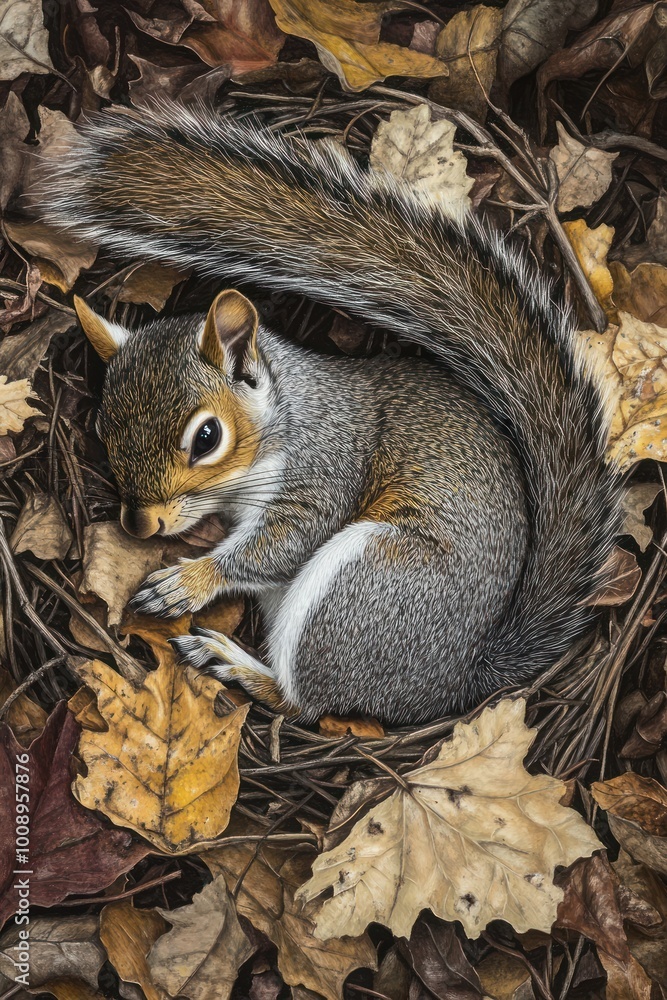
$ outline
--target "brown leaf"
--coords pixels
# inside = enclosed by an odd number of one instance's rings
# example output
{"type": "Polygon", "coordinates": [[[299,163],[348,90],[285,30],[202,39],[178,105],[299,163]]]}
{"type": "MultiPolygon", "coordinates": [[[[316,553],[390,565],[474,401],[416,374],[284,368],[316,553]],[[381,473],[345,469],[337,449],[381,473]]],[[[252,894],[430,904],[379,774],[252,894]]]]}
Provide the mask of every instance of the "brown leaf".
{"type": "Polygon", "coordinates": [[[214,876],[224,875],[230,892],[236,892],[237,911],[268,937],[278,947],[278,968],[285,982],[291,986],[301,985],[322,995],[328,1000],[341,1000],[343,982],[353,970],[360,967],[376,968],[375,949],[366,934],[358,938],[344,936],[323,944],[314,937],[313,906],[301,907],[294,899],[295,891],[309,873],[309,855],[292,854],[263,846],[256,848],[253,844],[246,846],[230,846],[205,852],[202,857],[214,876]]]}
{"type": "Polygon", "coordinates": [[[663,490],[661,485],[649,483],[634,483],[627,488],[623,496],[623,509],[625,517],[621,533],[632,535],[643,553],[652,541],[653,533],[650,527],[646,524],[645,511],[651,507],[656,497],[663,490]]]}
{"type": "Polygon", "coordinates": [[[123,531],[120,523],[108,521],[87,525],[84,530],[83,576],[78,590],[83,594],[92,593],[102,598],[108,606],[108,625],[120,624],[126,604],[148,574],[162,565],[162,556],[165,544],[164,540],[149,539],[143,540],[133,538],[123,531]]]}
{"type": "Polygon", "coordinates": [[[278,26],[287,33],[308,39],[315,45],[323,65],[331,72],[336,74],[345,89],[357,92],[388,76],[403,76],[423,78],[446,75],[448,69],[439,60],[416,51],[379,40],[382,16],[397,6],[393,1],[357,3],[351,0],[271,0],[278,26]]]}
{"type": "MultiPolygon", "coordinates": [[[[630,273],[620,261],[611,261],[608,266],[613,280],[613,303],[617,309],[630,313],[641,321],[654,323],[667,328],[667,268],[659,264],[645,263],[638,265],[630,273]]],[[[613,322],[618,318],[612,317],[613,322]]]]}
{"type": "Polygon", "coordinates": [[[0,79],[4,81],[15,80],[21,73],[46,74],[54,68],[50,58],[48,44],[49,36],[44,24],[44,14],[40,0],[6,0],[0,12],[0,79]]]}
{"type": "Polygon", "coordinates": [[[146,262],[137,267],[133,267],[129,274],[117,276],[104,289],[105,296],[118,301],[139,304],[148,304],[157,312],[161,312],[174,287],[188,277],[192,270],[183,270],[157,262],[146,262]]]}
{"type": "Polygon", "coordinates": [[[17,968],[14,963],[17,957],[16,948],[21,930],[25,933],[25,926],[10,926],[0,938],[0,972],[13,982],[18,975],[27,973],[30,986],[34,988],[63,976],[75,977],[96,988],[98,974],[106,958],[98,936],[98,921],[95,915],[48,918],[31,916],[29,927],[29,961],[23,964],[28,968],[17,968]]]}
{"type": "Polygon", "coordinates": [[[413,927],[409,940],[401,939],[398,947],[425,987],[436,997],[460,1000],[481,1000],[483,994],[479,977],[465,956],[454,925],[437,919],[427,912],[420,917],[413,927]]]}
{"type": "MultiPolygon", "coordinates": [[[[23,745],[29,745],[40,733],[43,729],[47,718],[46,712],[24,692],[15,699],[1,718],[10,728],[19,742],[23,745]]],[[[0,709],[3,706],[16,687],[9,674],[4,668],[0,667],[0,709]]]]}
{"type": "Polygon", "coordinates": [[[619,154],[606,152],[584,144],[568,134],[561,122],[557,122],[559,144],[550,150],[549,157],[555,166],[559,182],[557,203],[558,212],[568,212],[577,207],[589,207],[605,193],[612,180],[612,164],[619,154]]]}
{"type": "Polygon", "coordinates": [[[10,238],[34,258],[44,281],[56,286],[62,291],[69,291],[77,279],[81,270],[90,268],[96,259],[98,249],[93,243],[79,240],[42,222],[34,221],[6,221],[5,226],[10,238]]]}
{"type": "Polygon", "coordinates": [[[488,107],[486,98],[495,79],[497,58],[500,39],[502,13],[500,9],[477,5],[469,10],[459,11],[444,27],[437,38],[435,54],[448,67],[449,75],[435,80],[429,87],[429,97],[439,103],[466,112],[482,123],[485,119],[488,107]]]}
{"type": "MultiPolygon", "coordinates": [[[[18,744],[8,726],[0,727],[0,815],[13,816],[16,806],[15,800],[17,761],[28,757],[26,766],[30,779],[30,906],[51,906],[73,893],[86,894],[103,889],[147,854],[146,845],[136,843],[126,831],[110,828],[94,814],[82,808],[71,795],[70,758],[76,745],[79,729],[63,701],[51,714],[42,733],[26,750],[18,744]]],[[[14,889],[15,847],[12,839],[6,837],[0,841],[0,926],[15,911],[18,900],[14,889]]]]}
{"type": "Polygon", "coordinates": [[[70,549],[73,539],[73,535],[70,529],[61,506],[56,496],[42,493],[28,493],[27,497],[10,540],[11,548],[17,553],[29,551],[42,560],[64,559],[70,549]]]}
{"type": "MultiPolygon", "coordinates": [[[[667,891],[660,877],[641,864],[636,864],[625,851],[621,850],[618,859],[612,866],[621,883],[619,893],[623,890],[630,892],[634,897],[643,900],[652,912],[660,915],[662,921],[659,925],[648,926],[644,923],[639,930],[629,925],[628,932],[628,941],[631,952],[650,977],[663,987],[667,987],[667,891]]],[[[626,919],[633,919],[626,914],[626,919]]]]}
{"type": "Polygon", "coordinates": [[[65,333],[74,328],[75,319],[62,312],[52,310],[17,333],[6,336],[0,344],[0,369],[10,381],[32,378],[40,362],[45,356],[53,337],[65,333]]]}
{"type": "Polygon", "coordinates": [[[68,708],[80,726],[85,729],[97,732],[106,732],[109,728],[99,712],[95,692],[83,684],[68,701],[68,708]]]}
{"type": "Polygon", "coordinates": [[[159,913],[172,925],[171,929],[157,940],[148,956],[148,962],[154,982],[172,996],[182,995],[194,1000],[207,1000],[214,995],[217,1000],[228,1000],[237,977],[239,968],[252,954],[254,949],[240,926],[233,901],[228,892],[224,877],[219,876],[193,896],[191,903],[172,910],[158,909],[159,913]]]}
{"type": "Polygon", "coordinates": [[[633,772],[628,772],[609,781],[593,783],[591,791],[597,803],[606,810],[610,828],[617,841],[632,857],[667,876],[667,790],[655,780],[642,777],[633,772]]]}
{"type": "Polygon", "coordinates": [[[658,197],[655,216],[647,232],[647,238],[645,242],[640,244],[628,244],[622,252],[623,261],[630,268],[642,263],[656,263],[667,266],[667,193],[663,190],[658,197]]]}
{"type": "Polygon", "coordinates": [[[604,581],[586,603],[592,606],[618,606],[626,603],[634,594],[641,580],[641,571],[634,554],[618,546],[614,546],[601,572],[604,581]]]}
{"type": "Polygon", "coordinates": [[[0,112],[0,210],[4,210],[22,189],[21,181],[26,157],[29,149],[24,141],[30,131],[30,124],[21,99],[18,94],[10,90],[3,108],[0,112]]]}
{"type": "Polygon", "coordinates": [[[320,718],[318,724],[320,734],[332,738],[336,738],[350,734],[366,739],[381,739],[386,735],[383,727],[377,720],[367,717],[340,717],[332,715],[325,715],[320,718]]]}
{"type": "Polygon", "coordinates": [[[506,91],[519,78],[529,73],[549,56],[561,48],[569,31],[578,30],[584,27],[596,13],[598,5],[597,0],[517,0],[510,0],[503,9],[502,26],[502,36],[498,67],[499,75],[506,91]]]}
{"type": "Polygon", "coordinates": [[[632,732],[620,751],[620,756],[635,759],[641,759],[651,756],[659,751],[667,735],[667,692],[659,691],[641,710],[636,718],[632,732]]]}
{"type": "Polygon", "coordinates": [[[493,952],[477,964],[476,968],[485,997],[490,997],[494,1000],[524,1000],[521,994],[526,985],[530,986],[531,980],[530,973],[525,964],[513,956],[502,953],[493,952]]]}
{"type": "Polygon", "coordinates": [[[156,909],[136,909],[129,901],[119,901],[105,906],[100,915],[100,938],[115,969],[123,982],[139,984],[147,1000],[166,1000],[165,996],[153,981],[147,959],[148,954],[155,943],[168,929],[168,924],[156,909]]]}

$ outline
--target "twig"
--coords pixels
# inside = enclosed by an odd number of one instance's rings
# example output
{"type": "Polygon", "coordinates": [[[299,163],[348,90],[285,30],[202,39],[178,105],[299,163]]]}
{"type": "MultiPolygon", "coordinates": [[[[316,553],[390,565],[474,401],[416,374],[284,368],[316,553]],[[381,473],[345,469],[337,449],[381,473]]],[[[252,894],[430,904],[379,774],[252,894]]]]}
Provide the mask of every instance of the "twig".
{"type": "Polygon", "coordinates": [[[12,692],[0,708],[0,718],[2,718],[16,700],[40,678],[51,669],[63,662],[65,656],[59,656],[51,659],[29,674],[27,678],[12,692]]]}
{"type": "Polygon", "coordinates": [[[65,907],[75,907],[103,903],[105,904],[120,901],[134,896],[156,886],[169,882],[182,877],[182,872],[179,870],[160,877],[153,879],[142,884],[138,884],[119,894],[111,896],[101,896],[89,898],[80,898],[62,902],[58,905],[65,907]]]}

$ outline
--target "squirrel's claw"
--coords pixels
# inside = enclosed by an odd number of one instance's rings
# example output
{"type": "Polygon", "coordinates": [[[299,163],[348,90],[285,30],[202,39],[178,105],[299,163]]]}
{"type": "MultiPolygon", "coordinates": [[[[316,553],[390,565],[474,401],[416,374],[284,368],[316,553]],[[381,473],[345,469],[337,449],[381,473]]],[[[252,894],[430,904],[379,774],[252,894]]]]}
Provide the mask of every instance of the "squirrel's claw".
{"type": "Polygon", "coordinates": [[[155,571],[149,576],[130,602],[130,609],[137,613],[173,618],[199,609],[215,597],[221,584],[221,579],[213,560],[206,556],[199,559],[189,560],[181,560],[178,565],[155,571]]]}

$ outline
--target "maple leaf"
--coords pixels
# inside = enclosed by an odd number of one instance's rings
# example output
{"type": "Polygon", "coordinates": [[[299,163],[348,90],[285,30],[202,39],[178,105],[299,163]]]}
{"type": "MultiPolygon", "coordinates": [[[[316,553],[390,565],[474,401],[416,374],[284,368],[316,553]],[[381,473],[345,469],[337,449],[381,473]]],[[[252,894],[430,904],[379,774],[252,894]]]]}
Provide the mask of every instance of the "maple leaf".
{"type": "Polygon", "coordinates": [[[321,904],[315,935],[321,939],[360,933],[373,920],[386,925],[398,936],[408,937],[418,914],[427,907],[444,920],[460,920],[468,937],[476,938],[491,920],[504,919],[520,932],[532,929],[550,931],[562,893],[552,882],[556,865],[567,865],[603,846],[576,811],[560,805],[565,784],[547,775],[531,776],[521,763],[536,734],[524,725],[525,701],[504,699],[494,708],[486,708],[472,724],[458,723],[434,761],[401,777],[405,784],[360,819],[340,845],[316,858],[312,877],[296,895],[306,902],[331,889],[334,897],[321,904]]]}
{"type": "MultiPolygon", "coordinates": [[[[147,845],[135,842],[128,832],[108,827],[94,814],[81,807],[71,795],[70,761],[79,733],[78,725],[63,701],[52,712],[41,735],[26,749],[19,744],[7,725],[0,727],[0,815],[13,817],[15,809],[17,762],[27,756],[26,771],[30,778],[29,814],[30,820],[30,901],[32,906],[51,906],[73,893],[84,894],[101,890],[131,868],[148,853],[147,845]]],[[[15,848],[12,837],[0,838],[0,925],[16,910],[17,898],[12,888],[15,864],[15,848]]]]}
{"type": "Polygon", "coordinates": [[[612,164],[619,154],[606,152],[583,144],[568,134],[560,122],[556,122],[560,142],[550,150],[549,157],[555,165],[559,181],[557,207],[560,212],[567,212],[576,207],[588,207],[600,198],[608,188],[612,179],[612,164]]]}

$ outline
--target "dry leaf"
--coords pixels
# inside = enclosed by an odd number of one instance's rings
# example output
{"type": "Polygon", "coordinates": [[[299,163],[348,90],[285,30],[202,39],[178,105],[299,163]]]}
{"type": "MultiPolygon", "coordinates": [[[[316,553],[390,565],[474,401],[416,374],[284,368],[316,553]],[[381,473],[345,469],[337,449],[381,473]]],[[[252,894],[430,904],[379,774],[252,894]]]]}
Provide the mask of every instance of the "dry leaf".
{"type": "Polygon", "coordinates": [[[614,234],[613,228],[604,224],[590,230],[583,219],[563,223],[564,229],[586,276],[598,300],[603,306],[607,305],[613,289],[613,280],[607,265],[607,256],[614,234]]]}
{"type": "Polygon", "coordinates": [[[380,29],[383,15],[397,6],[393,1],[357,3],[352,0],[270,0],[278,25],[284,32],[307,39],[315,45],[322,64],[339,78],[341,85],[348,90],[358,92],[389,76],[402,76],[424,78],[446,75],[448,69],[438,59],[401,46],[379,41],[380,29]]]}
{"type": "Polygon", "coordinates": [[[31,379],[39,364],[46,354],[53,336],[65,333],[74,328],[76,320],[64,313],[53,310],[18,332],[5,336],[0,345],[0,370],[12,381],[25,378],[31,379]]]}
{"type": "Polygon", "coordinates": [[[148,953],[160,936],[168,930],[168,925],[161,915],[154,909],[136,909],[129,901],[119,901],[105,906],[100,915],[100,938],[107,952],[109,959],[123,982],[139,984],[147,1000],[165,1000],[164,996],[153,982],[147,959],[148,953]]]}
{"type": "Polygon", "coordinates": [[[420,104],[407,111],[393,111],[388,121],[382,121],[378,126],[371,146],[370,163],[374,170],[391,174],[411,185],[415,190],[439,201],[443,209],[452,217],[458,218],[469,210],[471,203],[468,194],[474,182],[466,173],[466,160],[462,153],[453,149],[455,125],[444,120],[431,122],[429,106],[420,104]]]}
{"type": "Polygon", "coordinates": [[[627,488],[623,496],[623,509],[625,516],[621,534],[628,534],[632,536],[639,546],[643,553],[652,541],[653,533],[650,527],[646,524],[644,512],[652,505],[656,497],[662,490],[662,486],[658,484],[646,483],[634,483],[627,488]]]}
{"type": "Polygon", "coordinates": [[[646,242],[639,244],[628,244],[624,249],[622,255],[624,263],[631,267],[646,262],[667,265],[667,191],[662,190],[657,201],[655,217],[648,230],[646,242]]]}
{"type": "Polygon", "coordinates": [[[341,717],[333,715],[324,715],[319,720],[318,725],[320,734],[332,738],[342,737],[350,734],[366,739],[381,739],[386,735],[383,727],[376,719],[368,717],[341,717]]]}
{"type": "Polygon", "coordinates": [[[0,210],[4,211],[7,206],[20,191],[23,171],[28,147],[24,142],[30,131],[30,123],[19,95],[11,90],[0,113],[0,210]]]}
{"type": "Polygon", "coordinates": [[[589,207],[605,193],[612,180],[612,164],[619,154],[606,152],[583,144],[568,134],[561,123],[557,122],[559,144],[551,149],[549,156],[555,166],[559,181],[557,208],[559,212],[568,212],[576,207],[589,207]]]}
{"type": "MultiPolygon", "coordinates": [[[[612,261],[608,266],[613,279],[613,303],[617,309],[630,313],[639,320],[655,323],[660,326],[667,327],[667,268],[658,264],[648,263],[640,264],[630,273],[620,261],[612,261]]],[[[612,317],[616,322],[618,317],[612,317]]]]}
{"type": "Polygon", "coordinates": [[[133,268],[127,276],[122,275],[110,282],[104,290],[106,296],[118,301],[139,304],[148,303],[157,313],[163,309],[174,287],[189,276],[190,270],[183,270],[157,262],[147,262],[133,268]]]}
{"type": "Polygon", "coordinates": [[[506,90],[519,78],[529,73],[552,53],[561,48],[569,31],[582,29],[595,14],[598,6],[597,0],[509,0],[503,9],[502,30],[502,41],[498,64],[498,71],[506,90]]]}
{"type": "Polygon", "coordinates": [[[536,734],[524,725],[525,701],[504,699],[496,708],[486,708],[472,724],[457,723],[452,739],[444,743],[435,761],[404,775],[409,791],[400,788],[360,819],[342,844],[315,859],[312,878],[298,891],[300,899],[309,900],[332,888],[334,897],[323,902],[317,920],[316,937],[326,940],[344,933],[358,934],[373,920],[386,925],[398,936],[408,936],[420,911],[426,907],[445,920],[460,920],[468,937],[476,938],[491,920],[504,919],[520,932],[533,928],[549,932],[562,893],[553,883],[553,870],[601,847],[595,835],[575,811],[560,805],[564,784],[546,775],[530,776],[521,763],[536,734]]]}
{"type": "Polygon", "coordinates": [[[592,606],[618,606],[627,602],[634,594],[641,580],[642,573],[634,554],[617,545],[612,550],[601,572],[604,581],[586,603],[592,606]]]}
{"type": "Polygon", "coordinates": [[[53,68],[48,49],[48,33],[44,25],[42,4],[40,0],[5,0],[0,11],[0,81],[10,81],[16,79],[22,73],[42,74],[51,72],[53,68]]]}
{"type": "Polygon", "coordinates": [[[29,494],[21,511],[10,541],[12,549],[18,554],[29,550],[41,560],[65,559],[73,540],[73,535],[68,525],[62,508],[56,496],[38,493],[29,494]]]}
{"type": "MultiPolygon", "coordinates": [[[[47,918],[31,916],[29,927],[29,968],[28,972],[30,985],[34,987],[60,976],[75,976],[96,988],[98,974],[106,958],[98,936],[98,921],[95,915],[47,918]]],[[[21,928],[15,925],[9,927],[0,938],[0,972],[13,982],[20,972],[15,965],[16,946],[21,928]]]]}
{"type": "MultiPolygon", "coordinates": [[[[31,699],[25,692],[15,699],[1,718],[11,729],[18,741],[24,746],[29,745],[39,734],[43,730],[47,717],[46,713],[43,708],[31,699]]],[[[0,710],[16,688],[16,684],[6,670],[0,666],[0,710]]]]}
{"type": "Polygon", "coordinates": [[[79,588],[81,594],[94,593],[105,601],[109,610],[108,625],[120,624],[125,606],[138,587],[151,572],[161,567],[165,544],[163,540],[150,539],[142,540],[131,537],[122,528],[119,522],[99,522],[84,527],[84,544],[83,575],[79,588]]]}
{"type": "Polygon", "coordinates": [[[220,876],[204,887],[202,891],[194,895],[190,904],[171,910],[158,908],[158,912],[172,925],[172,929],[158,939],[148,955],[148,962],[154,982],[172,996],[182,995],[194,1000],[207,1000],[213,996],[218,1000],[228,1000],[237,977],[239,968],[255,951],[240,926],[233,901],[228,893],[224,877],[220,876]]]}
{"type": "Polygon", "coordinates": [[[309,874],[311,854],[294,854],[263,846],[258,849],[253,844],[213,849],[202,854],[202,858],[214,875],[224,874],[229,890],[235,892],[237,911],[268,937],[278,947],[278,968],[285,982],[292,987],[302,986],[323,996],[328,1000],[340,1000],[344,981],[353,970],[360,967],[376,968],[375,950],[367,935],[355,938],[344,936],[323,946],[314,935],[314,907],[309,904],[303,907],[294,899],[295,890],[309,874]]]}
{"type": "Polygon", "coordinates": [[[177,665],[169,645],[154,648],[160,664],[137,689],[102,661],[89,661],[78,668],[84,682],[97,693],[99,713],[110,728],[107,733],[82,732],[78,753],[88,768],[86,777],[78,775],[72,788],[78,800],[89,809],[97,809],[118,825],[132,828],[165,853],[186,853],[216,838],[225,829],[240,786],[237,756],[241,730],[249,706],[238,708],[221,718],[214,713],[213,703],[222,685],[211,677],[187,671],[177,665]]]}
{"type": "Polygon", "coordinates": [[[10,238],[36,259],[43,281],[56,286],[62,291],[69,291],[78,277],[81,270],[90,268],[96,259],[97,247],[92,243],[76,239],[72,236],[38,221],[14,222],[7,220],[5,225],[10,238]]]}
{"type": "Polygon", "coordinates": [[[632,730],[619,752],[619,756],[634,759],[644,759],[659,752],[667,735],[667,692],[663,690],[657,692],[649,701],[644,703],[639,712],[634,719],[632,730]]]}
{"type": "Polygon", "coordinates": [[[485,997],[495,1000],[515,1000],[518,990],[531,981],[530,973],[525,963],[510,955],[496,952],[492,952],[478,963],[475,970],[478,974],[485,997]]]}
{"type": "Polygon", "coordinates": [[[438,920],[426,911],[415,923],[409,940],[399,940],[399,950],[410,963],[413,971],[427,989],[430,995],[458,1000],[482,1000],[482,987],[477,973],[466,957],[453,924],[438,920]]]}
{"type": "Polygon", "coordinates": [[[654,779],[642,777],[633,772],[628,772],[606,782],[596,782],[590,787],[593,796],[600,807],[606,810],[611,832],[624,849],[636,860],[667,876],[667,790],[654,779]]]}
{"type": "Polygon", "coordinates": [[[41,415],[39,410],[34,408],[27,403],[27,398],[33,395],[29,380],[24,379],[8,382],[6,375],[0,375],[0,436],[10,433],[19,433],[23,428],[24,422],[31,417],[41,415]]]}
{"type": "Polygon", "coordinates": [[[429,89],[429,97],[439,103],[466,112],[481,122],[485,120],[488,107],[486,98],[495,79],[497,57],[500,40],[502,13],[500,9],[478,5],[471,9],[460,11],[444,26],[437,39],[435,53],[448,68],[449,76],[434,80],[429,89]]]}

